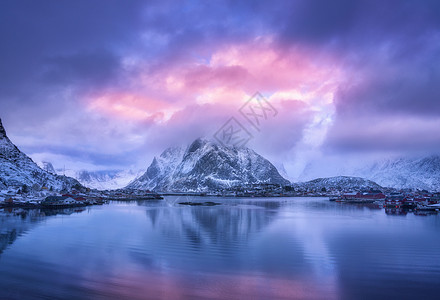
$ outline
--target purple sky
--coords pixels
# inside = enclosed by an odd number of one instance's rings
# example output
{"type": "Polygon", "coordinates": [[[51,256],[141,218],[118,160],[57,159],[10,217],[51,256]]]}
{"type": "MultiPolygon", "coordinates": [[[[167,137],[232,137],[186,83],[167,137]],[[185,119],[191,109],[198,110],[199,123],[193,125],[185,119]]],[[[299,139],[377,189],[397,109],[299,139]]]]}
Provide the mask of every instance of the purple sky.
{"type": "Polygon", "coordinates": [[[440,153],[440,1],[354,1],[350,0],[320,1],[96,1],[35,1],[0,1],[0,115],[11,139],[36,161],[49,160],[57,168],[101,170],[107,169],[145,168],[165,147],[189,143],[198,136],[210,137],[232,116],[240,118],[238,110],[255,92],[260,91],[278,111],[278,115],[263,124],[260,132],[254,131],[250,146],[278,164],[282,162],[291,177],[309,160],[319,157],[414,155],[440,153]]]}

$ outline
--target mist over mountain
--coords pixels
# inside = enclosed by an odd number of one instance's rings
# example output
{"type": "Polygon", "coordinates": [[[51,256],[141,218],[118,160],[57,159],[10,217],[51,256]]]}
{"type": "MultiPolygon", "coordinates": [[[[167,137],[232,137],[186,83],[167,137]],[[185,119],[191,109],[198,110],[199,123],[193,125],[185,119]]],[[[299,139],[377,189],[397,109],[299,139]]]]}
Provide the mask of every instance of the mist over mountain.
{"type": "Polygon", "coordinates": [[[122,188],[126,186],[135,179],[142,175],[145,170],[137,170],[130,169],[126,170],[107,170],[89,171],[85,170],[75,171],[69,170],[64,172],[72,177],[76,179],[82,184],[87,187],[100,190],[112,190],[122,188]]]}
{"type": "MultiPolygon", "coordinates": [[[[166,149],[160,156],[155,157],[145,173],[138,169],[93,171],[83,170],[56,170],[50,161],[41,162],[41,168],[10,141],[0,120],[0,188],[36,184],[57,190],[69,188],[77,184],[100,190],[121,188],[144,189],[162,191],[201,191],[221,189],[233,186],[260,183],[291,184],[284,176],[288,175],[282,164],[278,165],[283,176],[272,163],[249,148],[233,148],[225,147],[204,139],[198,139],[186,147],[174,147],[166,149]]],[[[294,185],[298,187],[308,186],[312,188],[343,186],[350,189],[378,188],[382,187],[422,189],[432,191],[440,191],[440,156],[432,155],[423,157],[404,157],[370,160],[359,159],[355,165],[348,160],[335,162],[319,160],[309,162],[300,175],[295,178],[294,185]]]]}

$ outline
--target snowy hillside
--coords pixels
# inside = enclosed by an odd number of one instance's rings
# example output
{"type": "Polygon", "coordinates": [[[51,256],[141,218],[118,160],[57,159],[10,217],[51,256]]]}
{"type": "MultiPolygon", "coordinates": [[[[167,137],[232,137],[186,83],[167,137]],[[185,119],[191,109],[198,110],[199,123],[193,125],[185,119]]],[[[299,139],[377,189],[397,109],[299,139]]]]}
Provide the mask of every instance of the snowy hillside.
{"type": "Polygon", "coordinates": [[[387,158],[387,159],[360,157],[353,157],[340,160],[322,159],[309,162],[299,176],[295,177],[295,181],[305,181],[320,177],[329,177],[342,175],[356,177],[361,177],[375,182],[383,187],[402,188],[423,189],[431,191],[440,191],[440,156],[436,155],[421,157],[414,158],[408,157],[387,158]]]}
{"type": "Polygon", "coordinates": [[[342,176],[335,176],[337,177],[324,178],[320,178],[305,182],[294,183],[293,186],[297,189],[320,191],[324,189],[327,190],[351,191],[368,190],[374,189],[375,190],[383,188],[376,183],[372,181],[362,178],[358,177],[342,176]]]}
{"type": "Polygon", "coordinates": [[[150,165],[144,175],[135,180],[127,186],[127,188],[138,189],[147,189],[161,191],[202,191],[213,190],[238,185],[257,183],[273,183],[285,185],[290,183],[280,175],[275,167],[267,160],[248,148],[235,148],[225,147],[203,139],[197,139],[189,146],[185,148],[170,148],[164,151],[159,157],[155,157],[150,165]]]}
{"type": "Polygon", "coordinates": [[[440,157],[435,155],[421,158],[403,158],[386,160],[380,161],[368,166],[355,170],[353,173],[375,181],[381,185],[398,188],[415,188],[436,191],[440,191],[440,157]]]}
{"type": "Polygon", "coordinates": [[[75,185],[79,185],[79,182],[72,178],[52,174],[42,169],[27,156],[23,153],[10,141],[0,120],[0,187],[11,186],[24,186],[22,185],[32,186],[36,184],[42,187],[53,188],[54,190],[69,189],[75,185]]]}

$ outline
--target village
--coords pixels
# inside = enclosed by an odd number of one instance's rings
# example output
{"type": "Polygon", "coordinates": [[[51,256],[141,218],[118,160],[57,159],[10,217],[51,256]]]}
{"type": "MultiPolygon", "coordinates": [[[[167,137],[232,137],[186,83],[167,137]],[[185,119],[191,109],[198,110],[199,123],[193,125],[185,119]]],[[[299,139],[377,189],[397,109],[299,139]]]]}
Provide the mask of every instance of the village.
{"type": "Polygon", "coordinates": [[[253,184],[218,191],[207,195],[227,197],[328,197],[330,201],[342,203],[359,204],[369,205],[378,208],[385,208],[387,213],[392,214],[401,214],[414,211],[436,213],[440,210],[440,192],[430,192],[425,190],[407,189],[384,188],[379,190],[377,189],[365,189],[353,190],[341,187],[335,188],[324,188],[316,189],[305,187],[283,186],[272,184],[253,184]]]}
{"type": "Polygon", "coordinates": [[[14,207],[27,208],[61,208],[78,207],[92,205],[100,205],[106,203],[100,192],[91,191],[90,189],[77,188],[79,189],[73,188],[68,191],[55,192],[45,187],[40,187],[36,185],[30,188],[24,185],[21,187],[10,187],[4,190],[0,190],[0,208],[14,207]]]}
{"type": "Polygon", "coordinates": [[[355,204],[372,204],[378,208],[385,208],[387,214],[405,214],[408,212],[425,212],[436,213],[440,211],[440,193],[431,193],[424,191],[417,191],[413,192],[403,191],[398,191],[385,194],[380,191],[369,191],[367,192],[347,192],[335,197],[336,196],[329,197],[330,201],[355,204]]]}
{"type": "Polygon", "coordinates": [[[59,192],[53,191],[45,187],[33,186],[10,187],[4,190],[0,190],[0,208],[16,207],[23,208],[70,208],[105,204],[112,200],[117,201],[150,200],[160,200],[167,195],[207,196],[218,197],[327,197],[331,201],[342,203],[372,205],[377,208],[385,208],[389,213],[402,214],[409,211],[420,211],[436,213],[440,210],[440,193],[421,190],[406,189],[398,190],[393,188],[352,190],[341,188],[324,188],[316,189],[305,187],[296,187],[292,185],[283,186],[275,184],[250,184],[207,192],[194,192],[190,191],[169,193],[158,193],[147,190],[124,189],[100,191],[79,186],[59,192]]]}
{"type": "Polygon", "coordinates": [[[117,200],[121,201],[128,200],[143,200],[164,199],[158,194],[150,191],[122,190],[112,190],[102,191],[94,190],[80,186],[74,187],[68,190],[57,192],[47,188],[36,185],[29,187],[24,185],[20,187],[10,187],[0,191],[0,208],[6,208],[10,207],[17,208],[45,208],[50,209],[67,208],[80,207],[94,205],[101,205],[107,203],[111,200],[117,200]]]}

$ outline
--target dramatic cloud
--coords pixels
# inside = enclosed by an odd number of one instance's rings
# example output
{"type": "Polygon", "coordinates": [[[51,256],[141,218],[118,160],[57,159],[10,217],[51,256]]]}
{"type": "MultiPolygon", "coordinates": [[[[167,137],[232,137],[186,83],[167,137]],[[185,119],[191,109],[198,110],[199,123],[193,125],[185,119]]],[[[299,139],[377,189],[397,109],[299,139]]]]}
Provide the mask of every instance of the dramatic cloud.
{"type": "Polygon", "coordinates": [[[437,87],[440,77],[440,7],[439,1],[305,1],[122,1],[1,1],[0,15],[0,115],[12,139],[25,151],[37,160],[51,160],[57,168],[68,162],[70,168],[114,169],[135,166],[143,167],[166,146],[188,143],[198,136],[212,136],[232,115],[248,126],[237,111],[255,92],[260,91],[278,111],[276,118],[266,122],[260,131],[249,128],[254,138],[249,145],[278,163],[283,162],[290,176],[306,165],[308,160],[325,155],[405,154],[439,152],[440,91],[437,87]]]}

